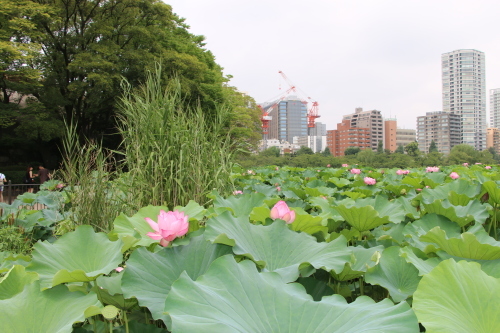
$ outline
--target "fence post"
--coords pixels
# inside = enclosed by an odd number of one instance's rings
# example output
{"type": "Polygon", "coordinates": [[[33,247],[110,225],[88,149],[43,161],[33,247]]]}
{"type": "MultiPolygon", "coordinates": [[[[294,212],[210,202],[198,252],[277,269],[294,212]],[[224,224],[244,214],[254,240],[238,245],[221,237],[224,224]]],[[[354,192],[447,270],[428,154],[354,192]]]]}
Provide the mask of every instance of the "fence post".
{"type": "Polygon", "coordinates": [[[6,183],[8,183],[6,187],[7,187],[7,196],[9,205],[12,204],[11,198],[12,198],[11,181],[12,180],[8,180],[8,182],[6,183]]]}

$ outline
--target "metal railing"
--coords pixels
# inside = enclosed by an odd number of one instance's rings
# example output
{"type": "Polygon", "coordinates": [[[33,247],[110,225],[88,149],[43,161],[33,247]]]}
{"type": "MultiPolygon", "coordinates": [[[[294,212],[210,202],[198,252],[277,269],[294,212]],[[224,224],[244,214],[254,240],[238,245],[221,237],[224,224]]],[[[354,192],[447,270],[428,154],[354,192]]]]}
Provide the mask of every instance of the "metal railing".
{"type": "Polygon", "coordinates": [[[3,202],[10,204],[17,198],[17,196],[25,193],[29,191],[30,188],[32,188],[34,193],[38,192],[40,189],[40,184],[12,184],[10,180],[5,184],[3,185],[4,189],[3,190],[3,202]]]}

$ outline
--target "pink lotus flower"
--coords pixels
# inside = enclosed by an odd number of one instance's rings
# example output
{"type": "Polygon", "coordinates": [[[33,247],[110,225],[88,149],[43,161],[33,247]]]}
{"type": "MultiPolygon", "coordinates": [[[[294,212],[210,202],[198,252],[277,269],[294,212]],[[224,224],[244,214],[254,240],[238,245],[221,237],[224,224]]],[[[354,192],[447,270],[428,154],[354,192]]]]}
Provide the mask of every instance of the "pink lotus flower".
{"type": "Polygon", "coordinates": [[[328,169],[330,167],[332,166],[329,164],[327,164],[328,169]]]}
{"type": "Polygon", "coordinates": [[[439,172],[440,168],[439,170],[439,167],[427,167],[426,170],[426,172],[439,172]]]}
{"type": "Polygon", "coordinates": [[[144,218],[155,232],[150,232],[145,235],[155,240],[160,240],[160,245],[165,247],[172,241],[176,238],[184,235],[187,233],[189,226],[188,220],[188,216],[184,214],[184,212],[177,211],[173,211],[165,212],[164,210],[160,210],[160,214],[158,216],[158,224],[149,218],[144,218]]]}
{"type": "Polygon", "coordinates": [[[353,174],[360,174],[361,172],[361,170],[359,169],[354,168],[350,170],[350,173],[353,174]]]}
{"type": "Polygon", "coordinates": [[[349,167],[349,165],[347,164],[342,164],[342,167],[349,167]]]}
{"type": "Polygon", "coordinates": [[[422,191],[422,189],[421,188],[417,188],[416,191],[422,191]]]}
{"type": "Polygon", "coordinates": [[[275,171],[279,171],[279,167],[277,167],[276,166],[275,171]]]}
{"type": "Polygon", "coordinates": [[[235,190],[237,191],[233,191],[233,195],[243,194],[243,191],[239,190],[235,190]]]}
{"type": "Polygon", "coordinates": [[[481,165],[483,163],[478,162],[474,163],[477,165],[481,165]]]}
{"type": "Polygon", "coordinates": [[[376,180],[373,178],[369,177],[365,177],[364,180],[365,184],[368,185],[374,185],[376,184],[376,180]]]}
{"type": "Polygon", "coordinates": [[[485,169],[491,169],[493,167],[489,166],[485,166],[485,169]]]}
{"type": "Polygon", "coordinates": [[[281,189],[278,185],[276,188],[276,189],[278,192],[282,190],[281,189]]]}
{"type": "Polygon", "coordinates": [[[460,177],[458,173],[454,172],[453,172],[449,174],[450,178],[454,179],[458,179],[460,177]]]}
{"type": "Polygon", "coordinates": [[[278,218],[285,221],[287,224],[291,224],[295,219],[295,212],[288,207],[285,201],[279,200],[271,210],[270,215],[270,216],[273,220],[278,218]]]}
{"type": "Polygon", "coordinates": [[[408,170],[404,170],[400,169],[396,171],[397,175],[404,175],[409,174],[410,171],[408,170]]]}
{"type": "Polygon", "coordinates": [[[252,170],[247,170],[247,174],[250,175],[255,175],[255,172],[252,170]]]}
{"type": "Polygon", "coordinates": [[[467,167],[469,164],[467,163],[462,163],[464,164],[462,165],[467,167]]]}
{"type": "Polygon", "coordinates": [[[124,270],[124,268],[122,267],[118,267],[114,269],[116,270],[114,271],[120,272],[124,270]]]}
{"type": "Polygon", "coordinates": [[[61,183],[60,183],[55,186],[57,187],[55,188],[60,189],[65,187],[65,184],[61,183]]]}

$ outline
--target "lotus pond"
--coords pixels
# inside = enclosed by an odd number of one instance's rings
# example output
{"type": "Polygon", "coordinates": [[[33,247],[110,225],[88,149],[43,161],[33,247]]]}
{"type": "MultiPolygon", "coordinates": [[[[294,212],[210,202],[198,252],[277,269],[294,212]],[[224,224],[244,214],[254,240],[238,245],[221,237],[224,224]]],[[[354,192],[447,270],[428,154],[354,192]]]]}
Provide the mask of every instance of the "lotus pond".
{"type": "Polygon", "coordinates": [[[379,170],[353,167],[311,169],[266,167],[250,170],[233,169],[235,192],[227,197],[212,191],[212,204],[206,208],[193,201],[182,207],[144,207],[132,216],[120,215],[113,221],[114,229],[110,233],[97,232],[90,226],[83,225],[70,232],[63,232],[66,219],[64,208],[71,196],[68,189],[49,188],[36,194],[26,193],[11,205],[3,205],[2,223],[14,225],[42,234],[29,255],[0,251],[0,321],[3,332],[232,332],[454,332],[497,332],[500,322],[500,250],[498,223],[500,216],[500,177],[497,166],[464,165],[451,167],[402,170],[392,169],[379,170]],[[44,210],[27,210],[22,207],[36,203],[46,205],[44,210]]]}

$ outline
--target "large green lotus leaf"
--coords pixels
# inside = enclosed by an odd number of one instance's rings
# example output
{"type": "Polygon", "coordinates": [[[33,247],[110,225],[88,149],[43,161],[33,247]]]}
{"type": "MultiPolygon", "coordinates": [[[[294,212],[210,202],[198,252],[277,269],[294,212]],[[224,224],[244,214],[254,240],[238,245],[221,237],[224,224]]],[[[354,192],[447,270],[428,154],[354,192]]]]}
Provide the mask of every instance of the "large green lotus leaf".
{"type": "Polygon", "coordinates": [[[333,177],[328,179],[328,181],[332,183],[338,188],[342,188],[351,184],[351,183],[348,179],[342,178],[333,177]]]}
{"type": "Polygon", "coordinates": [[[415,253],[420,250],[408,246],[400,249],[400,256],[406,260],[407,262],[412,264],[416,267],[419,272],[420,276],[427,274],[438,265],[441,261],[441,259],[434,257],[427,259],[422,258],[415,253]]]}
{"type": "Polygon", "coordinates": [[[207,222],[205,234],[206,239],[216,243],[220,243],[232,246],[235,254],[247,256],[269,271],[275,271],[282,275],[287,282],[296,281],[299,274],[299,265],[310,265],[317,269],[322,268],[329,271],[341,272],[346,262],[350,261],[350,252],[347,248],[345,237],[341,236],[330,243],[318,243],[315,238],[305,233],[298,233],[290,230],[284,221],[277,220],[269,226],[253,225],[248,222],[248,217],[234,217],[228,211],[216,217],[210,218],[207,222]]]}
{"type": "Polygon", "coordinates": [[[343,221],[344,219],[338,212],[331,204],[327,199],[320,197],[315,197],[307,199],[313,207],[319,207],[322,211],[317,215],[323,218],[325,220],[331,219],[335,221],[343,221]]]}
{"type": "Polygon", "coordinates": [[[422,192],[422,198],[425,203],[429,204],[436,200],[443,199],[449,199],[455,205],[459,205],[455,201],[459,200],[463,194],[467,199],[460,199],[466,201],[465,205],[472,199],[476,197],[480,193],[481,187],[479,184],[475,185],[469,181],[461,178],[456,180],[437,187],[433,189],[429,189],[422,192]]]}
{"type": "Polygon", "coordinates": [[[265,196],[263,197],[269,197],[273,196],[277,194],[277,190],[275,186],[268,185],[264,184],[255,184],[253,187],[254,191],[255,191],[263,195],[265,196]]]}
{"type": "Polygon", "coordinates": [[[323,218],[319,216],[312,216],[308,214],[301,208],[294,209],[296,213],[296,217],[294,221],[291,225],[291,229],[295,231],[305,232],[312,235],[318,232],[322,232],[325,236],[328,231],[327,227],[322,225],[323,218]]]}
{"type": "Polygon", "coordinates": [[[313,197],[326,196],[332,196],[336,191],[336,189],[323,186],[319,186],[321,187],[309,188],[311,187],[306,187],[305,190],[308,195],[313,197]]]}
{"type": "Polygon", "coordinates": [[[420,280],[419,271],[411,264],[406,262],[406,260],[399,255],[400,247],[394,246],[385,249],[382,253],[379,264],[369,269],[365,275],[366,282],[382,286],[388,290],[392,299],[396,302],[400,302],[411,296],[415,291],[420,280]]]}
{"type": "Polygon", "coordinates": [[[482,185],[483,191],[487,192],[488,194],[488,202],[492,205],[500,205],[500,189],[499,185],[494,181],[490,180],[485,182],[482,185]]]}
{"type": "Polygon", "coordinates": [[[0,252],[0,274],[4,273],[8,271],[15,265],[20,265],[25,266],[25,267],[29,265],[31,261],[31,257],[23,255],[13,254],[9,252],[5,251],[4,252],[0,252]]]}
{"type": "Polygon", "coordinates": [[[342,272],[338,274],[331,272],[331,274],[335,280],[340,281],[346,281],[354,279],[359,277],[365,273],[368,269],[378,264],[379,260],[384,249],[384,246],[377,246],[368,248],[364,248],[360,246],[355,247],[348,247],[352,252],[351,261],[345,264],[345,266],[342,272]]]}
{"type": "Polygon", "coordinates": [[[444,180],[446,176],[445,174],[441,172],[436,172],[438,173],[427,173],[424,179],[423,180],[425,185],[429,186],[433,188],[438,186],[444,183],[444,180]]]}
{"type": "Polygon", "coordinates": [[[29,284],[38,279],[38,274],[33,272],[26,272],[24,266],[18,265],[14,265],[7,273],[7,274],[0,278],[0,300],[6,299],[10,298],[19,293],[22,292],[26,284],[29,284]]]}
{"type": "Polygon", "coordinates": [[[460,226],[464,226],[469,223],[474,221],[478,223],[484,223],[489,216],[489,214],[486,207],[480,203],[478,199],[470,201],[466,206],[455,206],[450,203],[449,200],[445,199],[443,200],[436,200],[430,204],[423,203],[424,208],[427,213],[433,213],[444,216],[460,225],[460,226]]]}
{"type": "Polygon", "coordinates": [[[413,187],[414,188],[422,188],[421,181],[422,183],[422,178],[418,177],[419,178],[415,178],[412,176],[406,176],[402,179],[401,183],[403,184],[407,184],[413,187]]]}
{"type": "Polygon", "coordinates": [[[387,223],[399,223],[405,219],[406,212],[404,210],[403,206],[398,202],[392,202],[382,196],[377,196],[374,198],[369,198],[354,200],[347,199],[340,202],[336,208],[340,215],[353,227],[360,231],[367,231],[387,223]]]}
{"type": "Polygon", "coordinates": [[[405,225],[401,224],[390,224],[386,225],[382,225],[376,228],[371,233],[376,237],[377,241],[390,240],[399,245],[406,242],[406,238],[404,232],[405,225]]]}
{"type": "Polygon", "coordinates": [[[52,209],[56,210],[60,208],[64,202],[65,200],[61,192],[55,191],[39,191],[36,198],[35,202],[43,205],[50,209],[52,209]]]}
{"type": "Polygon", "coordinates": [[[500,301],[500,280],[490,276],[483,272],[478,263],[462,261],[457,263],[452,258],[442,262],[428,274],[424,275],[413,297],[413,308],[419,320],[429,333],[486,333],[497,332],[500,325],[500,301]]]}
{"type": "Polygon", "coordinates": [[[487,274],[491,276],[496,278],[500,278],[500,259],[492,260],[479,260],[467,258],[458,257],[450,255],[443,251],[439,251],[435,254],[437,254],[439,258],[432,258],[435,259],[439,259],[440,261],[449,259],[453,259],[458,262],[464,260],[470,262],[476,262],[480,264],[483,271],[487,274]]]}
{"type": "Polygon", "coordinates": [[[214,208],[218,208],[223,207],[228,209],[236,216],[249,216],[252,211],[254,207],[263,206],[266,195],[259,193],[252,193],[235,196],[231,196],[226,199],[215,193],[214,200],[214,208]]]}
{"type": "Polygon", "coordinates": [[[93,281],[100,275],[107,274],[118,266],[122,261],[122,257],[121,248],[123,244],[121,241],[110,241],[105,233],[95,233],[91,226],[80,226],[73,232],[68,233],[64,235],[53,244],[46,241],[36,243],[34,247],[32,263],[28,266],[27,270],[37,272],[40,276],[40,285],[45,289],[62,283],[71,282],[78,282],[93,281]]]}
{"type": "Polygon", "coordinates": [[[447,232],[439,227],[436,227],[419,238],[423,241],[437,244],[440,249],[451,255],[458,257],[480,260],[491,260],[500,259],[500,242],[498,242],[483,233],[474,234],[469,232],[462,233],[459,237],[448,237],[447,232]]]}
{"type": "Polygon", "coordinates": [[[348,304],[341,295],[326,296],[319,302],[315,302],[299,283],[285,284],[278,274],[270,272],[259,273],[253,263],[247,259],[237,264],[232,256],[225,256],[214,261],[209,270],[195,282],[185,273],[175,282],[167,298],[165,310],[172,318],[172,332],[214,332],[223,333],[246,332],[270,332],[304,333],[313,332],[341,332],[345,333],[364,332],[409,332],[419,332],[417,320],[413,312],[406,303],[395,305],[388,299],[378,303],[367,297],[358,297],[355,302],[348,304]]]}
{"type": "Polygon", "coordinates": [[[420,240],[420,236],[427,234],[433,227],[440,227],[441,229],[446,231],[449,236],[458,237],[461,233],[460,227],[455,223],[443,216],[435,214],[427,214],[413,223],[408,223],[404,228],[403,232],[407,238],[408,243],[426,253],[435,252],[435,246],[427,242],[420,240]]]}
{"type": "Polygon", "coordinates": [[[407,196],[402,196],[397,198],[393,201],[399,202],[402,206],[405,212],[408,217],[414,220],[420,218],[420,213],[417,209],[417,208],[412,205],[412,199],[414,199],[407,196]]]}
{"type": "Polygon", "coordinates": [[[123,272],[122,285],[123,294],[126,298],[135,297],[138,299],[140,305],[149,308],[154,319],[162,319],[168,324],[170,321],[169,317],[163,313],[166,298],[174,281],[179,278],[180,274],[184,271],[195,280],[199,275],[204,274],[210,264],[217,258],[226,254],[231,253],[231,248],[227,246],[218,244],[213,244],[205,240],[201,235],[192,238],[188,245],[171,248],[164,248],[158,252],[154,253],[148,251],[144,248],[139,248],[132,253],[123,272]]]}
{"type": "Polygon", "coordinates": [[[27,284],[22,292],[8,299],[0,300],[0,320],[2,332],[14,332],[33,333],[46,332],[57,333],[72,332],[72,323],[84,321],[86,310],[90,307],[100,307],[100,304],[95,293],[84,294],[79,292],[69,292],[66,286],[60,285],[47,290],[41,291],[39,281],[36,281],[30,284],[27,284]]]}

